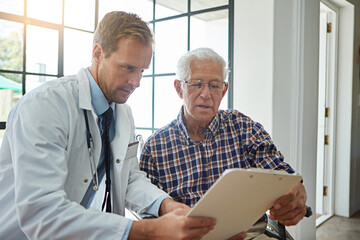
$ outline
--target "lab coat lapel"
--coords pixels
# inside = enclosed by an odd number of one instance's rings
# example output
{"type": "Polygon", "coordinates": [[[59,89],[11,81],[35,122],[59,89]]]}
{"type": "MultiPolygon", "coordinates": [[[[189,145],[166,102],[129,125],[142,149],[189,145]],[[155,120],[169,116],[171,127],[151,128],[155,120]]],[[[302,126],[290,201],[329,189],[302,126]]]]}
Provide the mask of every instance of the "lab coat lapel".
{"type": "MultiPolygon", "coordinates": [[[[84,68],[81,68],[78,73],[79,95],[79,106],[81,111],[86,110],[88,118],[90,131],[92,135],[94,143],[94,147],[93,152],[94,156],[95,166],[97,166],[100,158],[101,150],[101,138],[99,129],[97,125],[97,119],[98,117],[95,112],[92,105],[91,101],[91,97],[90,86],[88,78],[86,72],[84,68]]],[[[81,116],[84,113],[80,113],[81,116]]]]}
{"type": "Polygon", "coordinates": [[[129,173],[123,172],[124,157],[125,158],[129,141],[131,136],[131,125],[125,110],[122,104],[117,104],[115,123],[115,135],[114,139],[111,143],[111,147],[113,154],[113,207],[113,211],[121,215],[124,215],[125,203],[125,194],[127,186],[128,179],[127,178],[129,173]]]}
{"type": "Polygon", "coordinates": [[[124,160],[126,153],[128,144],[129,144],[131,136],[130,135],[131,129],[131,125],[126,112],[122,104],[117,104],[115,123],[115,135],[114,140],[113,140],[111,145],[112,145],[113,156],[115,160],[118,159],[121,161],[124,160]]]}
{"type": "Polygon", "coordinates": [[[87,77],[86,72],[84,68],[83,68],[79,70],[78,74],[79,94],[79,105],[80,109],[92,110],[93,109],[91,101],[91,95],[89,81],[87,77]]]}

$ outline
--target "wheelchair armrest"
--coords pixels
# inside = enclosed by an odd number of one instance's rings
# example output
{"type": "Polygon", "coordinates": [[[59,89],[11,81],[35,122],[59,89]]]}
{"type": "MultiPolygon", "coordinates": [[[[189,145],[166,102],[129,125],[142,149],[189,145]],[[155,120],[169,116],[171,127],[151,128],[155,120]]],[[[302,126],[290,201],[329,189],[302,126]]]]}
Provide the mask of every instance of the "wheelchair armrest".
{"type": "MultiPolygon", "coordinates": [[[[281,240],[293,239],[290,235],[285,229],[285,226],[282,224],[269,218],[268,219],[268,226],[269,226],[266,230],[266,235],[281,240]]],[[[307,206],[306,207],[306,212],[305,217],[309,217],[313,214],[312,211],[311,207],[307,206]]]]}
{"type": "Polygon", "coordinates": [[[266,235],[269,237],[274,238],[280,240],[293,240],[292,236],[286,231],[285,226],[278,222],[278,221],[268,218],[268,222],[267,227],[265,231],[265,235],[266,235]]]}
{"type": "Polygon", "coordinates": [[[307,206],[306,207],[306,212],[305,217],[309,217],[312,216],[313,213],[311,207],[307,206]]]}

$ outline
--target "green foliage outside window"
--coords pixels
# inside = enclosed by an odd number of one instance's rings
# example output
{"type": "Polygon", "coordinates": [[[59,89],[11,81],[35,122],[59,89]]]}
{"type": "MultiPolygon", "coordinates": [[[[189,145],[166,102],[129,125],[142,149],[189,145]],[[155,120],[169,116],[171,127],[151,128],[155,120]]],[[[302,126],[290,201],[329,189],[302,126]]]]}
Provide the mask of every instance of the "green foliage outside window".
{"type": "MultiPolygon", "coordinates": [[[[0,38],[1,51],[0,52],[0,69],[9,70],[22,71],[23,59],[23,48],[21,39],[23,39],[22,34],[23,33],[13,32],[6,37],[0,38]]],[[[21,80],[21,75],[16,74],[9,74],[2,71],[1,75],[14,81],[21,83],[22,79],[21,80]]]]}

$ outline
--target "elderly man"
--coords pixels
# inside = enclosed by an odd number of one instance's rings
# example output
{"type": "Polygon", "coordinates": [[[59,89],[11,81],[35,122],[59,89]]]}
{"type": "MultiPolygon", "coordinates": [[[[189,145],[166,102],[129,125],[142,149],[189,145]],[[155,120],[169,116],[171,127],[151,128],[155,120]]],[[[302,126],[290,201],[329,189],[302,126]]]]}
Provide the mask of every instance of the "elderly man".
{"type": "MultiPolygon", "coordinates": [[[[277,150],[268,133],[264,130],[263,126],[236,110],[219,110],[220,103],[228,88],[228,83],[224,81],[227,75],[226,64],[222,57],[212,50],[207,48],[201,48],[189,52],[180,58],[177,67],[177,78],[173,84],[178,95],[183,101],[183,105],[176,119],[153,134],[146,142],[142,150],[140,168],[146,172],[151,181],[179,202],[192,206],[197,202],[227,168],[259,168],[284,170],[290,173],[294,173],[293,169],[283,161],[283,155],[277,150]]],[[[270,217],[287,226],[297,224],[304,216],[306,212],[306,190],[300,182],[288,193],[277,200],[270,212],[270,217]]],[[[248,239],[267,237],[263,233],[266,227],[266,216],[262,217],[248,233],[248,239]]]]}

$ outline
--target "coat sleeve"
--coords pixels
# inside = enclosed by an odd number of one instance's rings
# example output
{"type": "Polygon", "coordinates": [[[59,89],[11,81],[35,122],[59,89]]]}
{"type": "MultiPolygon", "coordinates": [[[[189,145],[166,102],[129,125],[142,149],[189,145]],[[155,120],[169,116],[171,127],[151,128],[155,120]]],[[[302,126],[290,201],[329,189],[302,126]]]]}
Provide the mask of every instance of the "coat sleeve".
{"type": "Polygon", "coordinates": [[[30,93],[22,103],[17,106],[8,126],[10,149],[12,156],[15,180],[15,205],[20,227],[29,239],[121,239],[129,220],[115,214],[110,214],[84,208],[80,204],[69,199],[64,189],[69,170],[67,163],[70,159],[75,160],[77,156],[68,156],[70,122],[75,119],[69,114],[78,115],[80,111],[77,106],[72,94],[61,94],[62,88],[58,87],[56,91],[50,92],[45,89],[44,92],[30,93]]]}
{"type": "MultiPolygon", "coordinates": [[[[136,154],[129,159],[131,162],[128,185],[126,195],[126,207],[139,213],[144,213],[152,203],[154,203],[158,198],[163,197],[170,197],[168,194],[158,188],[157,186],[153,185],[147,177],[145,172],[141,171],[139,167],[139,162],[136,154]]],[[[132,131],[131,136],[132,136],[130,142],[135,141],[135,127],[130,107],[127,105],[127,113],[129,120],[131,124],[132,131]]]]}

